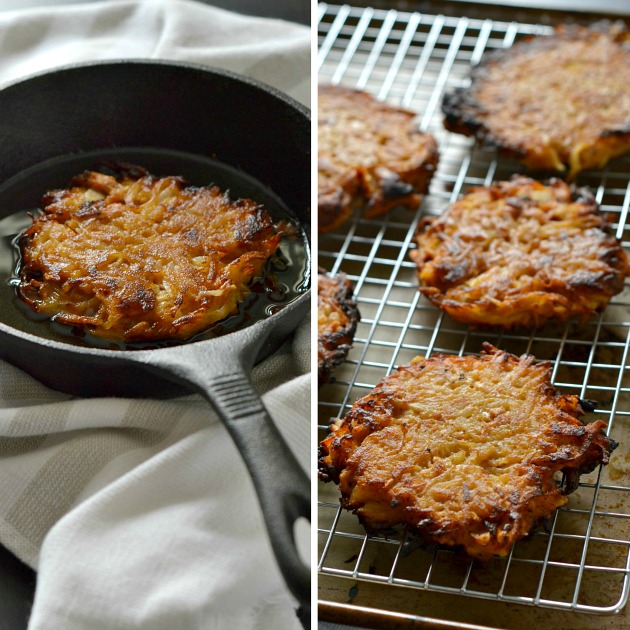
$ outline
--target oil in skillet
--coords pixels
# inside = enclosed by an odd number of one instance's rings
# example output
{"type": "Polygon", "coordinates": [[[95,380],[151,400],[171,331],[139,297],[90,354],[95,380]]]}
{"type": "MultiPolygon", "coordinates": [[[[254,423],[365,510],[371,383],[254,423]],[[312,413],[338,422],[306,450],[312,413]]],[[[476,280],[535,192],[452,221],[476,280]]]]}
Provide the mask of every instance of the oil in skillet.
{"type": "Polygon", "coordinates": [[[27,209],[37,207],[43,191],[64,187],[76,174],[86,170],[99,170],[99,166],[111,163],[141,164],[154,174],[179,173],[192,185],[203,186],[214,182],[234,198],[250,198],[262,204],[276,223],[289,223],[296,235],[283,237],[277,255],[270,262],[263,281],[253,283],[251,295],[242,303],[238,313],[216,324],[191,340],[210,338],[242,328],[273,314],[305,293],[310,285],[310,250],[307,234],[283,201],[268,186],[241,170],[211,157],[155,147],[115,147],[59,156],[35,165],[0,184],[0,210],[5,216],[0,222],[0,321],[16,329],[38,336],[78,345],[110,348],[114,349],[152,347],[182,342],[168,342],[129,346],[88,335],[79,338],[70,327],[47,320],[43,322],[16,295],[15,284],[20,272],[15,268],[19,263],[15,237],[32,224],[27,209]]]}
{"type": "MultiPolygon", "coordinates": [[[[16,288],[20,280],[20,261],[19,236],[32,222],[28,212],[22,211],[0,220],[0,312],[0,320],[17,329],[39,336],[76,345],[105,348],[114,350],[152,348],[161,347],[182,343],[172,341],[126,344],[117,340],[109,340],[97,337],[82,329],[61,324],[46,316],[38,315],[17,296],[16,288]]],[[[215,324],[189,341],[209,339],[249,326],[257,321],[271,316],[301,296],[309,287],[309,266],[306,237],[299,229],[297,235],[283,236],[277,254],[271,258],[264,276],[255,280],[250,287],[251,292],[239,306],[239,312],[215,324]]]]}

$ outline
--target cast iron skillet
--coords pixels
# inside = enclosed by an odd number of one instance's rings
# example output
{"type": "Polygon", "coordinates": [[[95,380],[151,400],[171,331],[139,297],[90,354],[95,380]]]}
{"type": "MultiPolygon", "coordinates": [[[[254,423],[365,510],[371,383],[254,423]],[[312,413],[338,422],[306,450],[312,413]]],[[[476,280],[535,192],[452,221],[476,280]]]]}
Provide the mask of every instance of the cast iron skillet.
{"type": "MultiPolygon", "coordinates": [[[[127,162],[137,157],[146,168],[193,178],[226,176],[233,193],[241,187],[278,200],[294,213],[308,236],[310,221],[310,121],[307,109],[272,88],[225,71],[162,61],[116,61],[77,65],[40,74],[0,90],[0,219],[20,210],[37,207],[40,196],[46,189],[67,185],[70,176],[93,166],[98,157],[115,158],[119,152],[127,162]],[[164,169],[173,162],[170,173],[164,169]]],[[[298,555],[292,530],[298,517],[310,517],[310,483],[266,412],[247,375],[254,364],[272,352],[306,315],[311,300],[307,289],[298,298],[278,312],[247,327],[212,339],[152,349],[116,350],[77,346],[12,326],[15,305],[5,296],[0,302],[0,355],[52,388],[80,396],[164,397],[195,390],[207,398],[221,417],[245,460],[257,491],[275,556],[288,586],[302,607],[301,618],[307,620],[310,603],[310,572],[298,555]]]]}

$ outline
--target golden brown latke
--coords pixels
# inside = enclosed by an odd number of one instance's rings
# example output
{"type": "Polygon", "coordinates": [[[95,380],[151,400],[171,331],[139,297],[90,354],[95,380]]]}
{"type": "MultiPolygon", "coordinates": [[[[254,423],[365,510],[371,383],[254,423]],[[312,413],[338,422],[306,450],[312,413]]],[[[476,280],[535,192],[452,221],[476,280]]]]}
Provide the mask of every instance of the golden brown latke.
{"type": "Polygon", "coordinates": [[[570,177],[585,169],[601,168],[612,158],[630,150],[630,34],[622,23],[605,23],[589,27],[574,25],[559,25],[550,36],[533,36],[512,46],[489,54],[471,72],[471,85],[445,95],[442,108],[445,115],[444,125],[448,130],[477,138],[479,142],[498,147],[503,153],[520,159],[527,168],[537,170],[569,171],[570,177]]]}
{"type": "Polygon", "coordinates": [[[437,144],[432,136],[419,130],[414,122],[414,113],[393,107],[378,101],[365,92],[332,85],[319,87],[318,112],[318,207],[319,231],[328,232],[335,229],[347,220],[354,206],[363,208],[367,217],[382,215],[395,206],[417,207],[426,192],[438,161],[437,144]]]}
{"type": "Polygon", "coordinates": [[[618,240],[607,234],[608,224],[601,214],[591,194],[586,189],[576,189],[560,180],[553,180],[546,184],[521,176],[514,176],[510,181],[473,189],[453,204],[440,217],[428,217],[421,222],[416,235],[417,249],[410,253],[417,264],[420,291],[456,320],[476,326],[493,325],[508,329],[517,326],[536,327],[551,319],[565,321],[573,317],[587,318],[607,305],[612,296],[622,291],[628,267],[628,259],[618,240]]]}
{"type": "Polygon", "coordinates": [[[318,275],[318,383],[320,387],[328,381],[335,367],[344,361],[351,347],[354,336],[359,319],[359,314],[356,304],[353,299],[353,287],[343,272],[331,277],[320,268],[318,275]]]}
{"type": "Polygon", "coordinates": [[[249,199],[231,200],[227,193],[214,186],[189,188],[180,177],[154,177],[139,167],[124,166],[117,176],[88,171],[74,178],[70,188],[48,192],[42,200],[43,210],[20,240],[22,258],[19,296],[36,311],[53,317],[57,322],[83,328],[99,337],[133,342],[189,338],[237,311],[252,279],[261,275],[268,260],[276,251],[281,237],[264,208],[249,199]]]}
{"type": "Polygon", "coordinates": [[[370,394],[357,401],[343,420],[332,423],[329,436],[320,444],[319,478],[339,483],[342,506],[356,513],[368,531],[388,530],[398,525],[407,525],[427,542],[460,547],[471,557],[482,559],[507,555],[515,542],[529,533],[535,524],[569,501],[565,495],[576,489],[580,475],[608,462],[610,453],[617,446],[603,433],[606,426],[601,420],[585,425],[578,418],[584,413],[577,396],[561,396],[550,383],[551,366],[546,362],[537,364],[532,356],[517,357],[484,343],[482,357],[437,356],[418,359],[382,380],[370,394]],[[564,474],[562,483],[555,480],[556,473],[564,474]]]}

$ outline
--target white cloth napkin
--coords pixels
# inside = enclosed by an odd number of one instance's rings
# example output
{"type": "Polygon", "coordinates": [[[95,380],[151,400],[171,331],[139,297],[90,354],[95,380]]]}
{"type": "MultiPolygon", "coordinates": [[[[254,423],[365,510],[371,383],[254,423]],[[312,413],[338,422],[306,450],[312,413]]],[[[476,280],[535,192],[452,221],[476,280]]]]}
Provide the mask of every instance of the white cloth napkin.
{"type": "MultiPolygon", "coordinates": [[[[38,584],[29,629],[142,629],[297,629],[296,606],[275,564],[253,488],[236,448],[208,404],[195,395],[168,401],[109,399],[76,399],[47,389],[16,368],[0,360],[0,542],[38,572],[38,584]]],[[[310,36],[308,28],[286,22],[245,17],[190,1],[158,0],[154,1],[115,1],[0,13],[0,84],[53,66],[104,58],[160,58],[207,64],[235,71],[264,81],[309,105],[310,98],[310,36]]],[[[280,351],[255,369],[252,379],[279,428],[305,469],[309,468],[310,423],[309,326],[307,320],[280,351]]],[[[308,531],[301,544],[307,556],[310,544],[308,531]]]]}

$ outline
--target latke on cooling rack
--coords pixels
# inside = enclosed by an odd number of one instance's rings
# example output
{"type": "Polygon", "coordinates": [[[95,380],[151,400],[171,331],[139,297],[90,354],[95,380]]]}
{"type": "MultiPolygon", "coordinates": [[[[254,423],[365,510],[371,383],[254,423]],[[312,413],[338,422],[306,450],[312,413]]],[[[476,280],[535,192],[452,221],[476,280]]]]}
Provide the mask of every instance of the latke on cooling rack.
{"type": "Polygon", "coordinates": [[[329,381],[332,373],[337,366],[344,361],[351,347],[359,318],[359,312],[353,297],[353,288],[350,282],[343,273],[339,272],[335,275],[331,275],[320,269],[318,275],[318,383],[320,387],[329,381]]]}
{"type": "Polygon", "coordinates": [[[630,151],[630,32],[620,23],[601,23],[590,27],[571,25],[558,25],[551,35],[532,36],[509,48],[490,53],[470,73],[470,85],[446,94],[443,100],[444,125],[450,131],[474,137],[482,143],[497,147],[502,153],[516,157],[529,169],[567,172],[571,177],[586,169],[601,169],[611,158],[630,151]]]}
{"type": "Polygon", "coordinates": [[[621,292],[628,269],[628,258],[619,241],[608,233],[609,225],[588,190],[575,188],[558,179],[545,184],[523,176],[514,176],[510,181],[474,188],[454,203],[439,217],[427,217],[419,224],[415,239],[418,247],[410,253],[416,263],[420,291],[455,320],[475,326],[491,325],[509,329],[517,326],[538,327],[550,320],[563,322],[575,317],[584,320],[605,307],[613,296],[621,292]]]}
{"type": "Polygon", "coordinates": [[[337,228],[349,218],[354,207],[362,208],[368,218],[382,215],[395,206],[417,207],[428,188],[438,161],[437,143],[430,134],[421,132],[414,121],[415,114],[409,111],[395,108],[377,100],[367,93],[339,86],[319,86],[318,113],[318,210],[319,231],[328,232],[337,228]]]}
{"type": "Polygon", "coordinates": [[[567,495],[577,487],[580,476],[607,462],[616,444],[605,435],[603,421],[582,424],[583,403],[575,396],[561,396],[550,383],[551,369],[549,363],[536,363],[532,355],[518,357],[484,343],[482,356],[449,356],[419,357],[381,381],[371,393],[357,401],[345,417],[331,424],[329,436],[319,444],[319,478],[338,483],[343,507],[356,513],[368,532],[381,533],[405,524],[425,541],[463,549],[469,556],[483,560],[508,554],[515,542],[527,535],[537,523],[568,502],[567,495]]]}

